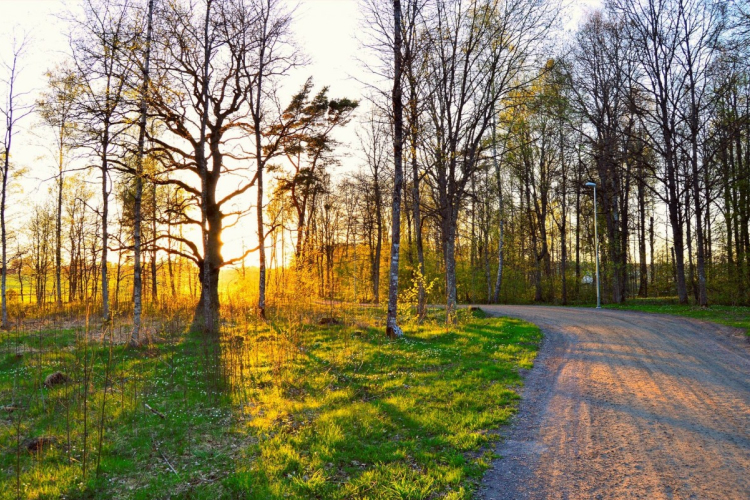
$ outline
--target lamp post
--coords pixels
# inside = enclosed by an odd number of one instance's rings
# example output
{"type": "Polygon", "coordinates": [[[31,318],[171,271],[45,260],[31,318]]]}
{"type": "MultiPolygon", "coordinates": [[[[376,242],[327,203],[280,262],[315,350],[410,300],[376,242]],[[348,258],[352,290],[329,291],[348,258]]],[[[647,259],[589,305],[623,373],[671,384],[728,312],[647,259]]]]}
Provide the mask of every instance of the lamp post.
{"type": "Polygon", "coordinates": [[[596,187],[596,183],[592,182],[587,182],[585,186],[593,188],[594,198],[594,209],[595,231],[596,274],[597,300],[597,309],[601,309],[600,286],[599,254],[598,226],[597,221],[597,206],[596,187]]]}

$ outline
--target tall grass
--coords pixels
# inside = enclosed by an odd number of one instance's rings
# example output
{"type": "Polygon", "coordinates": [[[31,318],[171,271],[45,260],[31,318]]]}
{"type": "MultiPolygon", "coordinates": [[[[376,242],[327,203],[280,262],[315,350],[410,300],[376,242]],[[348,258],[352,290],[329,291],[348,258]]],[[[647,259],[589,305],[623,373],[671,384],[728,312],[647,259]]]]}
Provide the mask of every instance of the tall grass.
{"type": "Polygon", "coordinates": [[[110,322],[100,321],[97,309],[85,304],[16,309],[13,328],[0,334],[0,499],[34,498],[468,498],[472,485],[489,460],[481,450],[494,436],[487,431],[506,421],[513,410],[518,367],[530,367],[539,330],[515,320],[493,320],[464,315],[462,325],[450,331],[441,326],[439,311],[433,311],[424,324],[408,323],[406,339],[393,342],[383,337],[381,308],[317,300],[304,283],[276,297],[267,322],[256,319],[253,296],[228,290],[224,295],[219,337],[207,338],[189,330],[194,304],[188,297],[150,304],[144,316],[146,342],[136,350],[128,347],[130,320],[128,313],[115,314],[110,322]],[[45,387],[44,378],[59,370],[69,382],[45,387]]]}

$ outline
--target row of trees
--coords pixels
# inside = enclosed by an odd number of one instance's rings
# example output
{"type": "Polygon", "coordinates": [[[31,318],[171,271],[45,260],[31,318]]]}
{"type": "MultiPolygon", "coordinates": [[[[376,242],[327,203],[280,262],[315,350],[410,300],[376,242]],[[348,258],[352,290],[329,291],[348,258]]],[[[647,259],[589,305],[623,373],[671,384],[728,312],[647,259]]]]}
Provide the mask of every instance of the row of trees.
{"type": "MultiPolygon", "coordinates": [[[[411,259],[418,261],[411,273],[423,298],[424,237],[435,243],[430,250],[438,255],[435,270],[444,275],[443,286],[449,321],[457,300],[457,273],[463,276],[467,300],[499,301],[506,266],[522,281],[514,286],[526,300],[565,302],[582,299],[582,267],[593,261],[592,209],[585,183],[597,183],[607,299],[618,303],[630,296],[648,296],[650,285],[657,294],[676,295],[684,305],[692,294],[696,303],[705,306],[709,300],[737,303],[749,303],[747,250],[748,108],[748,11],[743,2],[713,2],[706,0],[644,0],[639,2],[613,1],[586,18],[573,37],[554,52],[548,46],[555,11],[548,2],[394,2],[394,23],[376,16],[381,44],[397,51],[392,76],[395,84],[391,101],[382,100],[382,113],[391,124],[395,144],[393,224],[397,225],[402,193],[411,259]],[[400,187],[399,155],[412,165],[411,177],[400,187]],[[575,253],[574,277],[569,271],[572,249],[575,253]],[[455,256],[463,242],[463,264],[455,256]]],[[[392,276],[388,318],[394,318],[392,276]]],[[[391,251],[397,253],[398,232],[393,230],[391,251]]]]}
{"type": "MultiPolygon", "coordinates": [[[[318,181],[319,171],[334,163],[332,131],[348,122],[358,102],[347,99],[330,99],[325,88],[314,95],[311,80],[284,106],[279,88],[288,72],[304,61],[291,39],[291,16],[276,0],[183,2],[86,0],[82,14],[71,15],[71,57],[50,71],[48,89],[36,104],[41,120],[53,131],[57,145],[55,255],[55,288],[58,302],[62,302],[62,244],[65,177],[73,168],[96,169],[100,179],[100,193],[95,210],[100,220],[99,247],[102,315],[109,318],[110,249],[133,251],[134,342],[138,341],[141,308],[143,248],[174,254],[193,262],[200,271],[201,294],[194,321],[209,332],[216,332],[219,308],[218,281],[220,269],[244,259],[250,252],[258,252],[260,264],[258,315],[265,316],[266,239],[270,228],[264,218],[266,199],[264,174],[274,168],[276,160],[286,159],[283,178],[299,210],[300,232],[305,224],[305,193],[318,181]],[[222,232],[249,212],[246,192],[255,190],[258,247],[226,258],[222,251],[222,232]],[[144,228],[143,202],[147,185],[156,193],[160,187],[173,194],[169,205],[151,217],[151,233],[144,228]],[[110,232],[110,215],[113,189],[129,219],[128,233],[113,244],[110,232]],[[190,230],[174,230],[182,226],[197,226],[199,238],[190,237],[190,230]]],[[[12,104],[24,95],[9,84],[8,124],[20,119],[12,104]]],[[[6,140],[4,182],[9,179],[8,164],[12,158],[10,139],[6,140]]],[[[14,136],[9,124],[6,137],[14,136]]]]}
{"type": "MultiPolygon", "coordinates": [[[[54,235],[54,292],[60,303],[67,278],[70,299],[97,293],[107,318],[113,250],[131,268],[135,315],[133,342],[139,339],[144,256],[151,258],[149,283],[168,282],[173,264],[193,263],[201,287],[194,323],[209,332],[218,330],[220,269],[243,266],[247,255],[257,251],[257,313],[264,318],[268,284],[280,293],[311,277],[320,297],[380,301],[388,288],[388,333],[398,335],[398,299],[414,304],[417,318],[423,317],[428,301],[445,300],[448,321],[453,321],[458,301],[585,301],[591,297],[591,271],[595,248],[592,211],[598,210],[606,299],[618,303],[630,296],[677,295],[681,303],[717,301],[750,303],[750,108],[747,55],[749,13],[743,3],[702,0],[612,1],[586,18],[572,37],[555,30],[560,12],[554,2],[531,0],[372,0],[364,4],[370,88],[358,128],[359,169],[334,177],[331,167],[340,162],[335,132],[349,123],[359,104],[354,100],[329,98],[326,87],[316,92],[310,79],[287,101],[282,91],[291,70],[306,61],[293,42],[291,13],[275,0],[207,0],[192,2],[86,0],[85,15],[72,18],[71,58],[50,70],[48,86],[35,107],[40,120],[55,136],[54,227],[47,227],[54,235]],[[225,257],[221,234],[246,219],[253,207],[256,247],[225,257]],[[74,174],[75,169],[96,169],[100,182],[99,196],[86,198],[74,174]],[[600,203],[595,208],[585,184],[596,182],[600,203]],[[110,202],[119,215],[112,238],[110,202]],[[88,237],[72,236],[79,224],[89,228],[88,237]],[[267,251],[277,267],[269,274],[267,251]]],[[[13,126],[30,111],[18,89],[8,84],[2,205],[3,256],[6,260],[5,198],[11,177],[13,126]]],[[[15,65],[5,71],[14,82],[15,65]]],[[[7,267],[3,265],[3,305],[7,267]]]]}

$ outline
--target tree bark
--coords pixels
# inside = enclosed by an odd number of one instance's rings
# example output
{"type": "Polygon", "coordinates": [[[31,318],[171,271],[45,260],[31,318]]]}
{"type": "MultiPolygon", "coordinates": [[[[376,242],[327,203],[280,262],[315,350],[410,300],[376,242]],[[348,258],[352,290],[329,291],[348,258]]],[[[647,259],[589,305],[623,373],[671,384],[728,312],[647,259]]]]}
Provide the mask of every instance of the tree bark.
{"type": "Polygon", "coordinates": [[[394,126],[394,182],[392,204],[392,234],[389,276],[389,294],[386,325],[386,334],[390,337],[397,337],[403,334],[397,323],[400,236],[401,199],[403,187],[403,172],[402,168],[403,146],[403,112],[401,75],[402,71],[402,49],[401,4],[400,0],[393,0],[394,18],[394,80],[392,94],[392,102],[394,126]]]}
{"type": "Polygon", "coordinates": [[[140,336],[142,309],[142,249],[141,236],[142,214],[143,172],[143,166],[148,107],[147,96],[150,80],[150,56],[153,26],[153,8],[154,0],[149,0],[148,6],[146,40],[140,100],[140,108],[138,146],[136,161],[134,207],[134,268],[133,287],[134,317],[130,340],[130,345],[138,345],[140,341],[140,336]]]}

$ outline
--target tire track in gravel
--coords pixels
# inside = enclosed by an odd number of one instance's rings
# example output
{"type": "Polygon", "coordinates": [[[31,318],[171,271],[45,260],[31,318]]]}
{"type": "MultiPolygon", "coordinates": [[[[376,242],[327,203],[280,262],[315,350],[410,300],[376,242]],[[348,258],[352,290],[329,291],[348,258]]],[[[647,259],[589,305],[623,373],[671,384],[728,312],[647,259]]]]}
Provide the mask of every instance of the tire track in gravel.
{"type": "Polygon", "coordinates": [[[534,369],[528,374],[518,415],[496,450],[500,458],[485,475],[477,497],[482,500],[561,499],[655,499],[750,500],[750,346],[745,336],[729,328],[692,319],[625,311],[533,306],[481,306],[488,314],[518,317],[538,325],[545,335],[534,369]]]}

